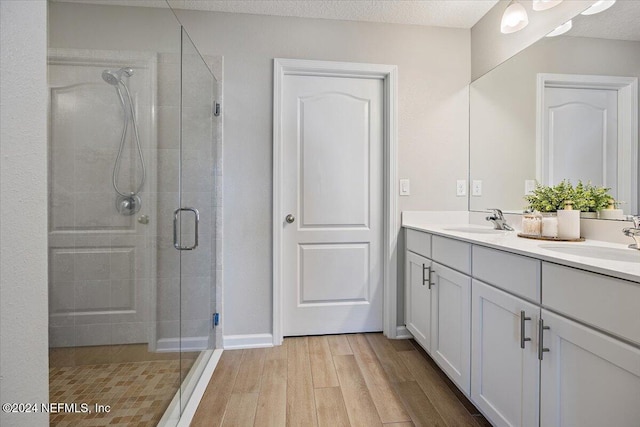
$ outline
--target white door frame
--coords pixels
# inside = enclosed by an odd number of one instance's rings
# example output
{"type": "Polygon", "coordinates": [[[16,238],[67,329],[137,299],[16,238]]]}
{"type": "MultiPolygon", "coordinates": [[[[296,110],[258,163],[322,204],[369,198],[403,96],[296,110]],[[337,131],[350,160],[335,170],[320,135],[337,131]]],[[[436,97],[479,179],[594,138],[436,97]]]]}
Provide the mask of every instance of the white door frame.
{"type": "Polygon", "coordinates": [[[544,92],[545,87],[562,88],[576,88],[617,90],[618,96],[618,197],[628,203],[624,207],[625,211],[630,210],[634,213],[638,206],[638,79],[633,77],[538,73],[537,78],[536,117],[536,179],[542,184],[543,170],[543,162],[546,155],[544,151],[544,107],[545,103],[544,92]]]}
{"type": "Polygon", "coordinates": [[[383,192],[383,248],[384,254],[383,277],[383,333],[390,338],[395,338],[397,334],[397,240],[399,229],[397,192],[395,191],[397,179],[397,93],[398,71],[396,65],[386,65],[287,59],[276,58],[274,60],[273,185],[273,345],[281,345],[283,338],[283,234],[282,219],[284,214],[282,209],[283,191],[283,148],[282,115],[283,83],[285,75],[366,78],[382,80],[384,85],[384,115],[383,192]]]}

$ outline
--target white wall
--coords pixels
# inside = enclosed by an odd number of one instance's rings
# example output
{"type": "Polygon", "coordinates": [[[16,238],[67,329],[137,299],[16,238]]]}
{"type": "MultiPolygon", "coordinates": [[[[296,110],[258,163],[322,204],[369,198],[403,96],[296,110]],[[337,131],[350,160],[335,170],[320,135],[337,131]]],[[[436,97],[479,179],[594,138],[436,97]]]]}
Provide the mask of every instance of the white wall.
{"type": "Polygon", "coordinates": [[[399,66],[399,177],[411,179],[411,197],[400,197],[400,210],[467,210],[467,199],[455,197],[455,180],[467,177],[468,149],[468,87],[470,71],[469,30],[311,19],[186,11],[179,10],[177,14],[202,54],[223,55],[225,59],[224,152],[224,209],[225,335],[270,333],[272,324],[272,144],[273,62],[274,57],[394,64],[399,66]]]}
{"type": "Polygon", "coordinates": [[[473,81],[528,46],[535,42],[555,28],[589,7],[596,0],[576,0],[564,1],[551,9],[537,12],[532,10],[532,0],[518,0],[525,7],[529,20],[528,26],[518,32],[510,34],[501,34],[500,29],[500,23],[504,12],[511,0],[501,0],[471,28],[471,76],[473,81]]]}
{"type": "MultiPolygon", "coordinates": [[[[31,402],[44,403],[48,401],[47,220],[46,140],[47,132],[46,49],[47,1],[0,1],[0,124],[0,326],[0,402],[31,402]]],[[[43,426],[48,424],[47,414],[7,414],[3,410],[0,414],[0,425],[5,426],[43,426]]]]}

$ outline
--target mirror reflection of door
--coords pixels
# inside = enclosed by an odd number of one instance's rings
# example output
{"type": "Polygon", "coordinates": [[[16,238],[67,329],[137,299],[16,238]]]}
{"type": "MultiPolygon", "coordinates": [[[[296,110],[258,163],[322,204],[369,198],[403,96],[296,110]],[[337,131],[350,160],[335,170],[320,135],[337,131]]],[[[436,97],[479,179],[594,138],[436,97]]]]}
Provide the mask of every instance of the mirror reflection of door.
{"type": "Polygon", "coordinates": [[[638,107],[638,89],[636,77],[560,74],[544,74],[538,74],[537,95],[537,179],[544,185],[554,185],[567,178],[574,186],[580,181],[610,188],[609,193],[620,203],[625,214],[636,213],[638,204],[638,131],[637,127],[638,107]]]}
{"type": "Polygon", "coordinates": [[[544,146],[543,182],[552,186],[567,178],[575,185],[579,181],[590,182],[594,185],[611,188],[610,193],[617,199],[618,127],[617,90],[588,88],[545,87],[544,146]]]}

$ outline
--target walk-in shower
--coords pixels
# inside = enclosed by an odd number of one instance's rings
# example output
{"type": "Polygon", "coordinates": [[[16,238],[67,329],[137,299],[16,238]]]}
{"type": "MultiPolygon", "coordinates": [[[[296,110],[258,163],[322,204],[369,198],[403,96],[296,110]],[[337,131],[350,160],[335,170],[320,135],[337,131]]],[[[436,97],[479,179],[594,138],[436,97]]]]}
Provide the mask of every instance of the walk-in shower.
{"type": "Polygon", "coordinates": [[[123,110],[123,126],[116,158],[113,169],[112,180],[113,187],[117,194],[116,203],[116,208],[119,213],[123,215],[132,215],[140,211],[141,205],[141,199],[139,194],[143,187],[146,179],[146,170],[133,103],[130,91],[127,84],[122,77],[128,78],[133,76],[134,72],[133,68],[129,67],[123,67],[115,71],[106,69],[102,72],[103,80],[114,87],[123,110]],[[127,192],[121,190],[118,186],[118,177],[122,161],[122,156],[126,141],[130,123],[132,124],[134,138],[138,157],[140,163],[141,177],[138,185],[134,185],[134,190],[127,192]],[[126,102],[123,96],[121,88],[124,88],[126,96],[126,102]]]}
{"type": "Polygon", "coordinates": [[[221,58],[200,55],[170,9],[54,2],[49,4],[49,180],[49,332],[50,402],[98,404],[110,410],[89,414],[63,412],[50,415],[51,425],[95,426],[110,425],[174,425],[184,412],[194,387],[209,360],[221,331],[213,320],[219,318],[221,259],[218,255],[221,240],[215,213],[221,207],[217,192],[221,118],[213,116],[214,99],[219,99],[221,58]],[[199,212],[197,230],[192,209],[199,212]]]}

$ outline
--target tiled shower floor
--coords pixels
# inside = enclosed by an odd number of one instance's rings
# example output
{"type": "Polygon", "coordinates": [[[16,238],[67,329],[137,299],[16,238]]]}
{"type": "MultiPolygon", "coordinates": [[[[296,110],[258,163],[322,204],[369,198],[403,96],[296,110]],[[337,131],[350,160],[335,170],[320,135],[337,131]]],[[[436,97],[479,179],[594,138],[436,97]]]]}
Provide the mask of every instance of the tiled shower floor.
{"type": "Polygon", "coordinates": [[[50,426],[156,426],[174,395],[180,382],[180,378],[186,376],[194,361],[196,353],[183,354],[182,367],[179,359],[154,360],[70,366],[51,366],[50,371],[50,402],[69,403],[78,403],[78,412],[82,403],[87,403],[91,413],[62,412],[50,414],[50,426]],[[110,412],[96,412],[95,404],[110,406],[110,412]]]}

